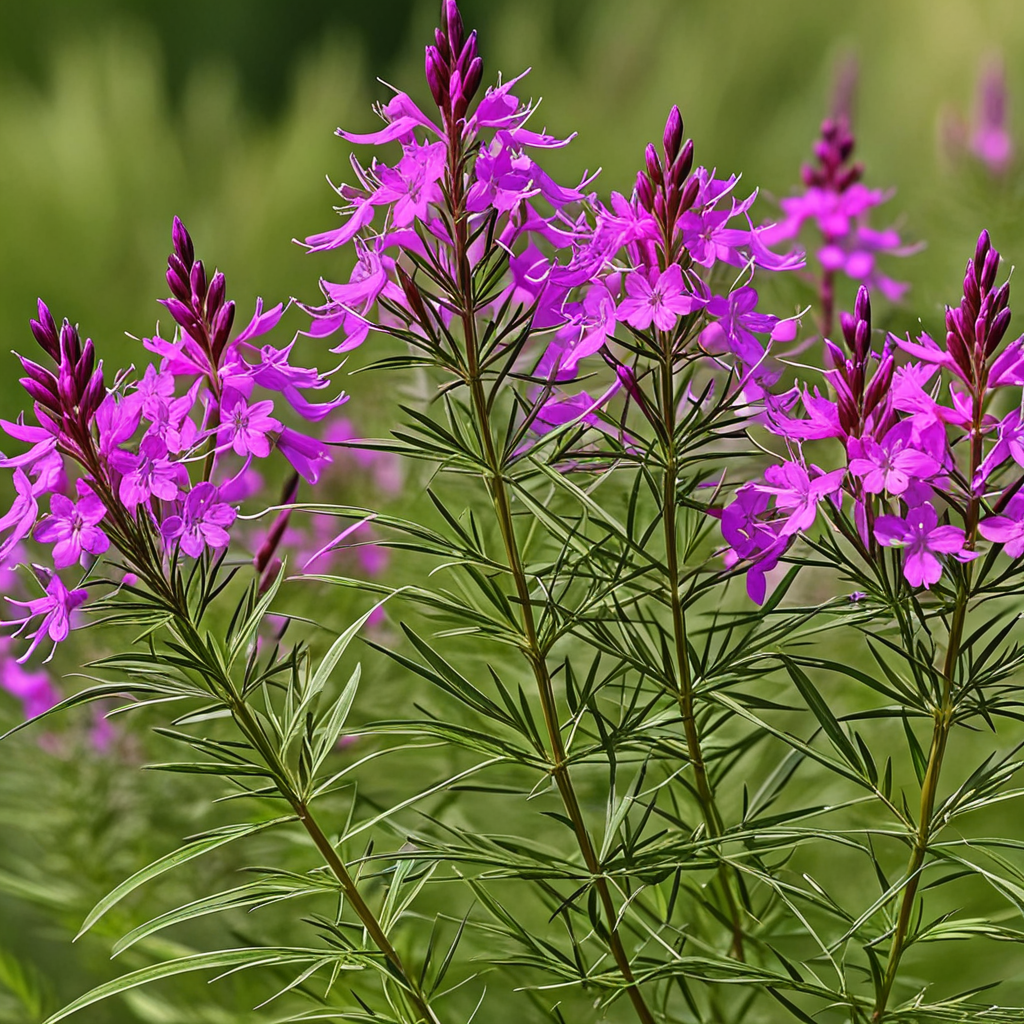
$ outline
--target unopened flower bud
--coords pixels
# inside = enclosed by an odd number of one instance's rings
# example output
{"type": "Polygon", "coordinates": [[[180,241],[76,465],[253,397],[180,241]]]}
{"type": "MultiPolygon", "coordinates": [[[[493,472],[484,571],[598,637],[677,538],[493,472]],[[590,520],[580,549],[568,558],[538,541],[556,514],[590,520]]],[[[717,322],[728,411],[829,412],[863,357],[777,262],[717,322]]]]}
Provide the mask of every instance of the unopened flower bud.
{"type": "MultiPolygon", "coordinates": [[[[187,303],[191,301],[191,290],[190,286],[187,282],[187,274],[184,282],[175,269],[169,266],[165,276],[167,284],[172,294],[181,301],[187,303]]],[[[177,257],[172,255],[172,258],[180,262],[177,257]]]]}
{"type": "Polygon", "coordinates": [[[678,188],[688,175],[689,175],[693,165],[694,147],[692,140],[687,140],[671,167],[671,180],[678,188]]]}
{"type": "Polygon", "coordinates": [[[998,346],[1007,331],[1011,318],[1011,310],[1008,308],[1003,308],[995,317],[992,322],[987,335],[986,356],[991,355],[998,346]]]}
{"type": "Polygon", "coordinates": [[[42,299],[37,299],[38,319],[30,319],[30,328],[37,342],[55,361],[59,361],[59,342],[57,328],[53,317],[42,299]]]}
{"type": "Polygon", "coordinates": [[[648,144],[645,150],[645,161],[648,175],[651,179],[654,185],[659,187],[663,184],[664,178],[660,160],[653,144],[648,144]]]}
{"type": "Polygon", "coordinates": [[[637,175],[635,188],[638,200],[642,208],[648,212],[653,212],[655,194],[651,182],[645,173],[638,170],[637,175]]]}
{"type": "Polygon", "coordinates": [[[990,249],[985,256],[984,263],[981,268],[979,285],[982,291],[986,292],[990,290],[994,284],[1000,260],[1000,255],[998,251],[994,249],[990,249]]]}
{"type": "Polygon", "coordinates": [[[447,63],[436,48],[427,45],[425,55],[425,75],[433,100],[439,108],[444,109],[446,104],[448,77],[448,68],[447,63]]]}
{"type": "Polygon", "coordinates": [[[443,7],[443,21],[452,55],[459,55],[463,47],[465,36],[463,23],[456,0],[444,0],[443,7]]]}
{"type": "Polygon", "coordinates": [[[427,312],[419,288],[402,266],[396,265],[397,274],[407,305],[415,320],[429,332],[430,328],[427,312]]]}
{"type": "Polygon", "coordinates": [[[81,396],[79,404],[83,418],[87,424],[98,409],[106,395],[101,362],[92,375],[81,396]]]}
{"type": "Polygon", "coordinates": [[[196,340],[201,339],[203,335],[202,325],[191,309],[183,302],[175,298],[161,300],[171,314],[174,320],[196,340]]]}
{"type": "MultiPolygon", "coordinates": [[[[58,413],[61,411],[61,402],[57,393],[39,382],[28,377],[18,379],[19,383],[34,401],[58,413]]],[[[54,388],[58,385],[55,381],[54,388]]]]}
{"type": "Polygon", "coordinates": [[[861,285],[858,290],[854,307],[854,315],[857,320],[866,322],[870,330],[871,314],[870,295],[867,287],[861,285]]]}
{"type": "Polygon", "coordinates": [[[470,63],[466,73],[465,82],[463,88],[463,95],[467,104],[473,99],[479,88],[482,80],[483,68],[483,62],[481,57],[477,56],[470,63]]]}
{"type": "Polygon", "coordinates": [[[86,386],[92,374],[95,363],[95,353],[92,339],[87,339],[82,349],[81,357],[74,368],[74,375],[78,392],[82,392],[86,386]]]}
{"type": "Polygon", "coordinates": [[[57,391],[57,381],[55,375],[49,370],[34,362],[23,357],[19,356],[19,360],[25,372],[29,377],[50,390],[56,397],[57,391]]]}
{"type": "Polygon", "coordinates": [[[175,251],[187,269],[190,270],[194,261],[194,249],[192,241],[180,218],[175,215],[172,226],[172,241],[175,251]]]}
{"type": "Polygon", "coordinates": [[[700,182],[695,178],[690,177],[687,181],[680,195],[679,204],[679,212],[682,213],[690,209],[696,201],[700,188],[700,182]]]}
{"type": "Polygon", "coordinates": [[[683,121],[678,106],[673,105],[669,114],[663,134],[663,146],[667,164],[671,165],[675,160],[681,144],[684,128],[683,121]]]}
{"type": "Polygon", "coordinates": [[[206,311],[208,319],[212,320],[220,309],[223,304],[225,295],[225,277],[223,273],[217,271],[211,280],[207,292],[206,307],[206,311]]]}
{"type": "Polygon", "coordinates": [[[65,319],[62,325],[59,339],[60,349],[60,360],[62,365],[67,364],[71,366],[76,365],[81,355],[81,345],[78,330],[65,319]]]}
{"type": "Polygon", "coordinates": [[[201,260],[197,260],[192,267],[190,275],[190,280],[192,303],[197,308],[201,306],[206,297],[207,285],[207,281],[203,264],[201,260]]]}
{"type": "Polygon", "coordinates": [[[220,358],[229,336],[233,322],[235,311],[235,305],[234,301],[229,301],[219,309],[213,321],[211,333],[211,345],[212,353],[215,363],[219,363],[220,358]]]}
{"type": "Polygon", "coordinates": [[[448,43],[447,36],[441,28],[436,28],[435,35],[436,47],[444,64],[447,65],[451,57],[451,52],[448,43]]]}

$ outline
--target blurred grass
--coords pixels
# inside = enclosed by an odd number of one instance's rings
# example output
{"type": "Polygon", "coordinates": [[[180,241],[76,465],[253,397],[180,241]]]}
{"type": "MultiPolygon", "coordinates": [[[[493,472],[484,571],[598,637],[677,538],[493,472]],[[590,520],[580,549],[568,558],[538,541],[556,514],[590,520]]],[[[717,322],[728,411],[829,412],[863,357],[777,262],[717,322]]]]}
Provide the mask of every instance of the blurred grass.
{"type": "MultiPolygon", "coordinates": [[[[158,317],[171,217],[183,217],[204,260],[223,269],[243,319],[255,299],[315,298],[319,274],[337,279],[345,256],[309,257],[290,240],[333,225],[332,194],[323,178],[345,179],[348,149],[332,133],[340,123],[362,131],[376,124],[369,102],[387,95],[376,74],[423,99],[422,49],[437,16],[434,3],[379,5],[389,35],[368,37],[361,4],[339,3],[319,34],[279,32],[279,21],[243,4],[224,4],[217,30],[245,41],[181,56],[183,25],[148,16],[146,4],[76,3],[76,15],[54,34],[7,34],[0,72],[0,332],[7,348],[31,349],[27,323],[39,294],[96,340],[109,368],[143,358],[138,345],[123,334],[149,335],[158,317]],[[270,97],[251,54],[276,55],[266,81],[286,84],[270,97]]],[[[466,22],[480,25],[488,79],[533,68],[520,94],[547,97],[535,117],[556,134],[580,133],[570,148],[552,153],[548,166],[566,180],[603,166],[600,188],[628,190],[646,142],[659,137],[669,105],[680,104],[700,162],[740,173],[769,199],[791,191],[827,108],[837,63],[851,53],[861,65],[855,124],[868,184],[897,191],[876,222],[898,221],[908,239],[926,241],[926,251],[887,268],[914,286],[895,323],[937,325],[943,302],[956,300],[963,265],[984,225],[1011,265],[1024,256],[1024,184],[1018,163],[1004,182],[948,157],[940,146],[943,111],[970,112],[979,62],[992,51],[1005,56],[1015,127],[1024,90],[1024,8],[1010,0],[975,5],[947,0],[870,1],[845,6],[800,0],[781,5],[731,5],[705,0],[639,0],[633,3],[521,0],[466,1],[466,22]]],[[[54,889],[48,910],[0,895],[0,949],[14,950],[66,999],[109,972],[102,941],[71,949],[66,942],[87,901],[186,835],[210,824],[203,785],[138,777],[139,749],[102,762],[80,750],[57,758],[23,737],[5,749],[0,790],[0,873],[33,873],[54,889]]],[[[355,395],[346,411],[368,434],[384,430],[393,412],[393,383],[363,375],[346,385],[355,395]]],[[[408,686],[378,664],[370,709],[401,705],[408,686]]],[[[11,359],[5,357],[0,413],[11,418],[20,406],[11,359]]],[[[234,866],[229,856],[191,879],[202,892],[226,881],[234,866]]],[[[466,801],[463,824],[494,819],[486,800],[466,801]]],[[[85,1024],[125,1020],[120,1004],[83,1013],[85,1024]]],[[[379,778],[370,786],[374,801],[404,790],[404,780],[379,778]]],[[[1009,948],[988,964],[994,977],[1014,971],[1009,948]]],[[[13,721],[15,706],[0,693],[0,728],[13,721]]],[[[137,1019],[160,1019],[141,997],[132,1004],[137,1019]]],[[[174,881],[161,894],[161,907],[183,893],[174,881]]],[[[441,757],[414,770],[440,776],[441,757]]],[[[857,703],[837,684],[837,707],[857,703]]],[[[229,1020],[244,1021],[242,993],[229,1020]]],[[[218,930],[195,940],[212,949],[218,930]]],[[[340,624],[346,612],[335,603],[330,616],[340,624]]],[[[893,871],[904,855],[893,849],[893,871]]]]}

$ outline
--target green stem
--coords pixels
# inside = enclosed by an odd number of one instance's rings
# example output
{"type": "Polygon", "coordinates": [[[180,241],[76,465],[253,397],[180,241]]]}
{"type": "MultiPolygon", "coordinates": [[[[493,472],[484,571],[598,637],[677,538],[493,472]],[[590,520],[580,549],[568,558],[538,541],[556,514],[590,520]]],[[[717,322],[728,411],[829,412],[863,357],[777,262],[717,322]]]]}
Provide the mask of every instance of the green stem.
{"type": "Polygon", "coordinates": [[[882,1021],[901,960],[908,944],[910,922],[933,826],[933,816],[940,774],[953,717],[952,694],[952,679],[961,644],[967,604],[967,596],[965,591],[958,599],[951,628],[944,668],[943,696],[940,706],[935,709],[933,731],[927,764],[922,783],[920,817],[906,872],[907,882],[902,894],[898,916],[885,972],[876,1000],[872,1022],[882,1021]]]}
{"type": "MultiPolygon", "coordinates": [[[[706,831],[710,838],[719,838],[723,831],[722,821],[708,774],[696,721],[692,675],[689,662],[685,617],[681,599],[677,550],[675,488],[676,469],[672,452],[665,470],[664,505],[664,526],[676,663],[678,678],[677,696],[682,720],[688,757],[694,773],[695,786],[706,831]]],[[[742,921],[739,904],[734,893],[732,874],[724,861],[719,861],[717,873],[726,904],[732,930],[731,955],[740,962],[745,959],[742,921]]]]}
{"type": "MultiPolygon", "coordinates": [[[[672,340],[670,335],[662,337],[661,400],[664,429],[665,465],[662,496],[664,533],[677,675],[677,695],[684,731],[688,757],[692,768],[701,813],[708,836],[715,839],[723,833],[722,821],[708,774],[696,721],[693,682],[689,659],[685,617],[681,594],[677,537],[676,496],[678,473],[675,434],[675,403],[672,340]]],[[[725,862],[720,860],[717,873],[726,904],[732,930],[731,955],[737,960],[744,961],[744,938],[739,905],[733,890],[733,879],[725,862]]]]}
{"type": "MultiPolygon", "coordinates": [[[[274,747],[269,741],[244,699],[239,695],[227,674],[222,672],[219,680],[220,696],[227,704],[238,729],[259,753],[270,773],[274,785],[292,808],[297,818],[312,840],[341,887],[346,899],[355,912],[370,938],[392,967],[397,980],[407,993],[416,1015],[414,1024],[438,1024],[438,1020],[421,988],[390,941],[376,916],[362,896],[354,879],[307,804],[291,783],[289,770],[274,747]]],[[[176,615],[180,629],[190,650],[197,652],[203,649],[202,641],[187,609],[177,608],[176,615]]]]}
{"type": "Polygon", "coordinates": [[[593,845],[568,768],[567,757],[561,734],[554,688],[537,630],[528,581],[515,531],[509,496],[503,473],[503,464],[495,448],[489,406],[483,385],[479,357],[472,269],[468,255],[467,228],[463,205],[460,145],[457,128],[449,127],[448,193],[454,231],[456,279],[460,292],[458,300],[466,349],[467,381],[481,439],[486,470],[485,481],[491,497],[521,612],[524,654],[529,662],[536,682],[550,747],[550,769],[588,872],[591,876],[605,916],[608,946],[626,986],[626,990],[638,1018],[644,1024],[654,1024],[654,1018],[638,986],[618,929],[618,916],[610,888],[593,845]]]}

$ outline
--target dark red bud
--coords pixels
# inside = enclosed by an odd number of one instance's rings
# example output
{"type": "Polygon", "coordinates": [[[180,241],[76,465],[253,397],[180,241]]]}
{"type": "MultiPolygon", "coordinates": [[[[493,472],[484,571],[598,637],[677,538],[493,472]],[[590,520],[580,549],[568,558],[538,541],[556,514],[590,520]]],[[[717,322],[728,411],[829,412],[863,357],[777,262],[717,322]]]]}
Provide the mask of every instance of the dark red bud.
{"type": "Polygon", "coordinates": [[[959,368],[968,380],[973,380],[972,359],[967,347],[957,333],[949,332],[946,337],[947,350],[959,368]]]}
{"type": "Polygon", "coordinates": [[[396,266],[397,274],[407,305],[415,320],[426,329],[430,329],[428,316],[419,287],[402,266],[396,266]]]}
{"type": "Polygon", "coordinates": [[[204,267],[201,260],[197,260],[193,265],[191,270],[190,279],[191,293],[193,305],[197,307],[201,306],[206,297],[207,285],[207,281],[204,267]]]}
{"type": "Polygon", "coordinates": [[[988,292],[993,287],[997,273],[1000,260],[1000,255],[998,251],[994,249],[990,249],[986,254],[980,277],[980,287],[983,292],[988,292]]]}
{"type": "Polygon", "coordinates": [[[57,380],[55,375],[49,370],[34,362],[23,357],[19,356],[19,360],[25,372],[35,381],[51,390],[55,397],[57,393],[57,380]]]}
{"type": "Polygon", "coordinates": [[[81,357],[74,369],[75,380],[79,392],[83,391],[93,371],[95,363],[95,353],[92,339],[87,339],[83,347],[81,357]]]}
{"type": "Polygon", "coordinates": [[[645,162],[648,175],[656,186],[662,186],[664,178],[660,160],[656,150],[653,144],[648,144],[645,150],[645,162]]]}
{"type": "Polygon", "coordinates": [[[170,298],[161,301],[171,314],[175,321],[195,339],[200,340],[203,336],[203,330],[201,324],[189,306],[175,298],[170,298]]]}
{"type": "Polygon", "coordinates": [[[685,179],[689,174],[692,168],[694,153],[694,146],[692,140],[687,140],[671,168],[671,177],[674,184],[678,187],[685,179]]]}
{"type": "Polygon", "coordinates": [[[983,266],[985,258],[991,247],[991,243],[989,234],[987,230],[983,230],[979,236],[973,263],[977,267],[983,266]]]}
{"type": "Polygon", "coordinates": [[[30,328],[37,342],[55,361],[59,361],[59,344],[57,328],[54,320],[48,308],[42,300],[37,299],[38,320],[30,319],[30,328]]]}
{"type": "Polygon", "coordinates": [[[853,314],[841,310],[839,319],[842,334],[848,348],[852,351],[855,346],[856,327],[858,322],[857,318],[853,314]]]}
{"type": "Polygon", "coordinates": [[[463,47],[465,36],[463,23],[456,0],[444,0],[443,9],[443,22],[445,27],[449,45],[454,56],[460,54],[463,47]]]}
{"type": "Polygon", "coordinates": [[[664,193],[660,191],[655,194],[653,204],[653,214],[661,221],[665,223],[667,215],[667,210],[664,193]]]}
{"type": "Polygon", "coordinates": [[[678,106],[673,105],[667,119],[663,135],[663,147],[667,164],[671,165],[675,160],[681,144],[684,128],[683,120],[678,106]]]}
{"type": "Polygon", "coordinates": [[[854,338],[854,351],[859,362],[863,364],[866,360],[870,350],[870,323],[865,320],[858,320],[855,331],[854,338]]]}
{"type": "Polygon", "coordinates": [[[167,284],[173,296],[186,303],[191,302],[191,289],[187,283],[183,283],[176,270],[169,267],[165,275],[167,284]]]}
{"type": "Polygon", "coordinates": [[[81,345],[78,330],[65,319],[62,325],[60,335],[60,359],[62,366],[66,364],[72,366],[76,365],[81,355],[81,345]]]}
{"type": "Polygon", "coordinates": [[[479,89],[482,80],[483,68],[483,62],[481,57],[474,57],[470,64],[466,73],[465,82],[463,86],[463,94],[467,103],[471,101],[479,89]]]}
{"type": "Polygon", "coordinates": [[[232,301],[228,301],[217,313],[212,326],[212,351],[214,359],[218,362],[226,344],[232,327],[236,304],[232,301]]]}
{"type": "MultiPolygon", "coordinates": [[[[973,273],[969,272],[965,278],[963,284],[963,294],[965,302],[970,308],[975,309],[979,307],[981,300],[981,294],[978,282],[973,273]]],[[[969,264],[969,268],[973,265],[969,264]]]]}
{"type": "Polygon", "coordinates": [[[441,57],[444,64],[448,63],[451,56],[451,52],[448,43],[447,37],[441,28],[436,28],[435,35],[436,47],[441,57]]]}
{"type": "Polygon", "coordinates": [[[83,391],[79,404],[83,418],[87,424],[99,407],[106,395],[101,362],[93,374],[83,391]]]}
{"type": "Polygon", "coordinates": [[[186,268],[190,270],[194,261],[194,249],[192,241],[180,218],[175,215],[172,226],[172,242],[175,251],[186,268]]]}
{"type": "Polygon", "coordinates": [[[654,202],[654,191],[651,182],[644,172],[638,170],[636,182],[636,190],[637,198],[642,208],[648,212],[653,212],[654,202]]]}
{"type": "Polygon", "coordinates": [[[994,318],[989,329],[987,339],[986,356],[992,355],[1004,336],[1008,328],[1011,318],[1011,310],[1008,308],[1003,308],[994,318]]]}
{"type": "Polygon", "coordinates": [[[208,318],[212,320],[221,307],[223,303],[225,295],[225,277],[223,273],[217,271],[211,280],[207,291],[206,308],[208,318]]]}
{"type": "Polygon", "coordinates": [[[72,369],[62,366],[58,378],[58,391],[62,405],[65,411],[78,405],[79,389],[72,369]]]}
{"type": "Polygon", "coordinates": [[[58,395],[51,393],[50,389],[30,378],[19,378],[20,384],[35,402],[58,413],[61,411],[61,401],[58,395]]]}
{"type": "Polygon", "coordinates": [[[856,318],[861,321],[866,321],[870,327],[871,316],[870,297],[868,289],[863,285],[858,288],[857,296],[855,301],[854,312],[856,318]]]}
{"type": "Polygon", "coordinates": [[[700,182],[695,178],[690,177],[687,181],[680,195],[679,204],[679,213],[684,212],[690,209],[696,200],[700,189],[700,182]]]}
{"type": "Polygon", "coordinates": [[[465,80],[465,78],[469,64],[478,57],[478,53],[476,35],[475,29],[467,39],[460,53],[456,62],[456,66],[465,80]]]}
{"type": "Polygon", "coordinates": [[[833,368],[837,370],[843,370],[847,362],[846,357],[842,350],[831,341],[826,339],[824,344],[833,368]]]}
{"type": "Polygon", "coordinates": [[[445,109],[447,98],[448,66],[436,48],[427,46],[425,56],[425,76],[435,104],[441,109],[445,109]]]}

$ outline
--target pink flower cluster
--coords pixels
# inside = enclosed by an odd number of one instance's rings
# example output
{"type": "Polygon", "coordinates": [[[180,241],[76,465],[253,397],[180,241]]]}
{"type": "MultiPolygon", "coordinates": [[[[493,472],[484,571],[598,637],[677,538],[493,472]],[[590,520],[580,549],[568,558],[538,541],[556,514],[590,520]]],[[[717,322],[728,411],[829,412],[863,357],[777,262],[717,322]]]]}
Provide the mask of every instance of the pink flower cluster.
{"type": "Polygon", "coordinates": [[[613,192],[607,204],[589,190],[590,178],[573,185],[558,184],[538,163],[535,155],[570,142],[527,127],[535,111],[514,94],[519,78],[491,86],[473,106],[482,78],[475,33],[466,36],[455,3],[447,2],[435,45],[427,48],[426,73],[438,117],[424,112],[402,91],[379,111],[387,125],[371,134],[337,133],[353,144],[398,147],[394,158],[373,158],[367,166],[353,158],[355,183],[338,186],[344,224],[304,240],[311,253],[352,244],[358,259],[347,283],[321,282],[325,303],[303,307],[311,314],[311,337],[341,336],[333,351],[342,353],[362,344],[372,330],[395,334],[462,376],[468,375],[455,335],[464,328],[453,299],[471,278],[486,283],[473,316],[496,325],[520,320],[523,335],[550,337],[545,352],[524,349],[524,370],[541,385],[533,423],[540,432],[578,418],[601,426],[599,407],[620,386],[628,386],[629,367],[617,376],[622,383],[600,397],[561,394],[554,386],[577,378],[581,360],[600,354],[620,365],[612,346],[616,329],[635,337],[671,334],[683,323],[699,351],[737,371],[751,389],[767,374],[767,341],[794,338],[798,324],[757,312],[758,294],[749,282],[754,269],[783,270],[802,266],[802,255],[777,256],[766,244],[769,227],[755,227],[748,213],[757,194],[737,197],[737,177],[720,178],[693,163],[693,143],[683,140],[683,121],[674,107],[667,121],[661,151],[650,145],[632,197],[613,192]],[[710,284],[715,268],[734,267],[732,291],[720,292],[710,284]]]}
{"type": "Polygon", "coordinates": [[[1012,558],[1024,555],[1024,500],[1018,492],[1024,477],[1024,431],[1020,412],[1024,382],[1024,336],[1003,344],[1010,323],[1009,281],[995,287],[1000,258],[984,231],[965,273],[961,303],[945,311],[946,334],[941,344],[924,332],[916,339],[889,336],[879,352],[872,345],[869,293],[861,287],[853,314],[841,317],[845,348],[826,343],[831,368],[824,373],[831,396],[801,386],[769,402],[769,428],[787,443],[789,459],[767,469],[762,480],[744,484],[721,516],[728,564],[747,566],[748,594],[759,603],[766,593],[765,576],[799,534],[809,531],[822,508],[841,529],[843,512],[850,512],[855,528],[850,540],[870,562],[884,546],[903,549],[903,574],[910,586],[927,588],[939,583],[950,559],[966,563],[976,558],[979,538],[1001,544],[1012,558]],[[842,467],[824,472],[804,455],[805,443],[835,438],[842,444],[842,467]],[[911,358],[897,364],[898,351],[911,358]]]}
{"type": "Polygon", "coordinates": [[[314,405],[305,393],[329,387],[328,377],[290,362],[291,345],[282,348],[252,343],[279,323],[283,306],[264,311],[260,300],[249,326],[231,339],[235,304],[225,299],[225,279],[218,271],[209,280],[182,222],[175,218],[167,278],[172,295],[163,302],[179,328],[169,341],[155,335],[143,344],[161,358],[134,377],[123,373],[108,387],[91,341],[81,342],[77,329],[67,321],[59,328],[43,302],[30,326],[39,345],[56,366],[55,371],[22,357],[22,384],[32,399],[35,422],[0,420],[0,430],[30,447],[20,454],[0,456],[0,466],[13,470],[14,503],[0,519],[0,567],[8,568],[19,560],[22,543],[30,539],[51,547],[52,567],[33,567],[44,595],[27,601],[6,597],[26,613],[4,624],[29,635],[31,644],[18,661],[23,663],[46,638],[57,644],[69,635],[72,612],[87,599],[85,586],[69,587],[58,571],[81,565],[88,575],[94,561],[113,545],[134,571],[141,574],[153,558],[195,557],[227,549],[239,502],[252,493],[252,462],[277,450],[311,483],[331,460],[325,443],[286,426],[275,415],[275,399],[260,394],[280,395],[299,416],[317,422],[345,401],[345,396],[314,405]],[[39,505],[48,497],[48,512],[39,505]]]}
{"type": "Polygon", "coordinates": [[[780,203],[785,219],[769,229],[766,237],[774,243],[798,237],[807,222],[814,222],[822,241],[815,251],[822,274],[818,283],[822,337],[830,337],[832,333],[835,297],[835,277],[840,274],[879,292],[891,301],[900,301],[908,286],[885,275],[877,265],[877,256],[905,256],[917,251],[916,247],[903,246],[896,228],[876,229],[869,224],[869,211],[889,200],[891,193],[869,188],[862,182],[863,164],[851,162],[855,143],[847,114],[841,113],[822,122],[821,136],[814,146],[815,164],[802,167],[803,194],[782,199],[780,203]]]}

